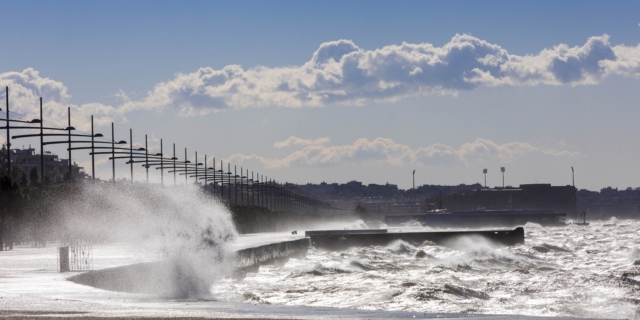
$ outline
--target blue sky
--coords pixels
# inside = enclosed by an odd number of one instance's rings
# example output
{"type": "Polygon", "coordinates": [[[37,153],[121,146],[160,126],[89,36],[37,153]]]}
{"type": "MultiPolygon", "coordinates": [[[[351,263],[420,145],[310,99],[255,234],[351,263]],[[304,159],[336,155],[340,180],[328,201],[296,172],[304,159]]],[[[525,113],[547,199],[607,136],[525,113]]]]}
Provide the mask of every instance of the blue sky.
{"type": "MultiPolygon", "coordinates": [[[[3,2],[3,18],[0,22],[0,84],[16,91],[15,109],[29,114],[31,97],[44,96],[52,111],[51,119],[63,119],[67,104],[72,106],[78,122],[95,113],[105,133],[112,119],[124,138],[132,126],[139,142],[145,133],[193,151],[226,160],[276,178],[295,182],[344,182],[354,179],[370,183],[396,183],[405,189],[411,185],[410,172],[416,168],[416,182],[446,184],[481,182],[483,168],[489,168],[488,183],[501,184],[498,167],[507,166],[507,184],[542,182],[570,184],[570,166],[576,166],[578,187],[590,188],[640,186],[638,131],[640,4],[636,2],[559,1],[351,2],[157,2],[15,2],[3,2]],[[451,59],[445,68],[428,69],[428,58],[441,55],[451,59]],[[221,70],[243,79],[238,92],[233,81],[215,82],[221,70]],[[454,55],[451,47],[473,46],[472,57],[454,55]],[[349,76],[348,71],[365,72],[370,78],[349,76]],[[339,73],[338,80],[325,77],[339,73]],[[434,55],[423,53],[434,47],[434,55]]],[[[110,176],[107,164],[98,167],[98,175],[110,176]]],[[[78,155],[76,161],[86,164],[89,157],[78,155]]],[[[119,165],[119,177],[128,173],[119,165]]]]}

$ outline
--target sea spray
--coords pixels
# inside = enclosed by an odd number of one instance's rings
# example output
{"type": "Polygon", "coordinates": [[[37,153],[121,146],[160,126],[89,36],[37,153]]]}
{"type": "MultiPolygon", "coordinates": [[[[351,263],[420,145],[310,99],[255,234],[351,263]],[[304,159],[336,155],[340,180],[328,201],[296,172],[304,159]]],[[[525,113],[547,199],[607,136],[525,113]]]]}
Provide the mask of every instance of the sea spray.
{"type": "MultiPolygon", "coordinates": [[[[229,211],[212,196],[204,192],[196,185],[169,187],[140,183],[97,184],[85,183],[81,190],[59,201],[56,207],[60,219],[59,223],[70,241],[105,241],[131,244],[141,252],[163,262],[143,271],[145,279],[151,279],[152,283],[144,283],[145,286],[160,295],[175,298],[205,298],[209,296],[209,287],[231,271],[233,256],[230,244],[237,236],[229,211]]],[[[133,287],[131,291],[140,291],[133,287]]]]}

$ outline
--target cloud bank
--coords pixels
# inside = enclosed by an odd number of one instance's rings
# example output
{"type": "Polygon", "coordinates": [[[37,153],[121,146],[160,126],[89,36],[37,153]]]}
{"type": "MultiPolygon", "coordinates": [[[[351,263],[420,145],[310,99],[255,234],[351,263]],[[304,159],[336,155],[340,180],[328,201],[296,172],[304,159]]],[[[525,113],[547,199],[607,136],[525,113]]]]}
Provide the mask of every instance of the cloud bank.
{"type": "Polygon", "coordinates": [[[469,35],[456,35],[445,45],[438,47],[428,43],[391,45],[373,50],[362,49],[350,40],[341,40],[322,43],[308,62],[300,66],[273,68],[261,67],[245,69],[238,65],[230,65],[218,70],[211,68],[202,68],[192,73],[178,73],[174,79],[157,84],[142,101],[129,101],[124,107],[130,109],[151,109],[175,107],[183,114],[198,114],[214,110],[237,109],[268,106],[299,107],[317,107],[333,104],[362,104],[367,102],[393,101],[409,96],[432,94],[454,94],[482,86],[591,85],[610,75],[640,77],[640,46],[631,47],[623,45],[612,46],[607,35],[589,38],[584,45],[572,47],[560,44],[533,55],[513,55],[500,46],[469,35]]]}
{"type": "MultiPolygon", "coordinates": [[[[321,145],[309,145],[282,158],[267,158],[253,154],[253,155],[234,154],[227,161],[239,164],[247,162],[257,162],[268,168],[279,168],[297,166],[332,166],[350,163],[373,163],[399,165],[414,163],[433,165],[451,165],[473,161],[496,160],[503,162],[508,162],[527,154],[541,154],[549,156],[580,156],[579,152],[561,151],[537,147],[525,142],[514,142],[499,144],[493,141],[479,138],[472,142],[465,143],[457,148],[438,143],[425,147],[413,149],[409,146],[395,142],[391,139],[385,138],[378,138],[370,140],[364,138],[356,140],[352,145],[325,146],[321,145]]],[[[287,141],[296,139],[305,140],[291,136],[287,141]]]]}
{"type": "MultiPolygon", "coordinates": [[[[194,72],[176,74],[173,79],[156,84],[143,99],[130,99],[123,91],[115,94],[122,99],[121,105],[115,106],[93,103],[79,106],[73,105],[73,117],[84,118],[93,113],[98,123],[107,123],[134,110],[157,110],[172,109],[183,115],[199,115],[213,111],[274,106],[297,108],[304,107],[319,107],[338,104],[359,105],[370,102],[396,101],[405,97],[432,94],[454,94],[480,87],[511,86],[561,85],[573,86],[594,84],[611,75],[640,78],[640,46],[611,45],[607,35],[590,37],[584,45],[571,47],[565,44],[560,44],[531,55],[513,55],[500,46],[469,35],[456,35],[440,48],[428,43],[390,45],[372,50],[362,49],[350,40],[340,40],[322,43],[306,63],[299,66],[244,68],[238,65],[229,65],[219,70],[208,67],[201,68],[194,72]]],[[[58,122],[66,123],[66,107],[71,96],[63,83],[42,76],[35,70],[30,68],[20,72],[0,73],[0,86],[10,86],[13,109],[35,118],[37,114],[37,97],[44,96],[48,118],[58,122]]]]}
{"type": "Polygon", "coordinates": [[[282,148],[299,145],[300,146],[323,145],[330,142],[330,137],[324,137],[313,140],[314,139],[304,139],[292,136],[287,139],[283,141],[277,142],[274,145],[275,148],[282,148]]]}

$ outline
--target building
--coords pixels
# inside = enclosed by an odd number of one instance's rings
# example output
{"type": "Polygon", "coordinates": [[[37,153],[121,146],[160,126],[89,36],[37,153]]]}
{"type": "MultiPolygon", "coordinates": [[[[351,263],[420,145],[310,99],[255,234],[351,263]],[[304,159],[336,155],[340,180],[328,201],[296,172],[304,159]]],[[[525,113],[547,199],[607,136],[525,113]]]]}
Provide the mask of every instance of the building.
{"type": "Polygon", "coordinates": [[[516,188],[481,188],[462,191],[452,195],[434,196],[427,200],[428,207],[436,209],[444,209],[451,212],[482,210],[539,210],[544,209],[553,210],[557,213],[566,213],[568,218],[572,218],[576,217],[576,188],[572,186],[551,186],[551,184],[524,184],[516,188]]]}
{"type": "MultiPolygon", "coordinates": [[[[34,148],[29,147],[25,149],[11,149],[12,177],[16,180],[21,180],[23,175],[28,179],[33,168],[38,172],[38,177],[42,177],[41,170],[41,155],[37,154],[34,148]]],[[[61,159],[55,154],[45,150],[44,157],[45,182],[63,181],[68,175],[69,171],[69,159],[61,159]]],[[[72,178],[85,178],[86,176],[82,168],[75,163],[71,165],[72,178]]],[[[2,165],[2,171],[6,173],[7,157],[7,150],[5,144],[0,151],[0,162],[2,165]]]]}
{"type": "Polygon", "coordinates": [[[583,189],[578,191],[578,212],[586,212],[587,218],[596,219],[606,219],[611,217],[622,218],[631,218],[636,219],[640,218],[640,188],[627,188],[623,190],[616,188],[608,187],[600,190],[600,192],[583,189]]]}

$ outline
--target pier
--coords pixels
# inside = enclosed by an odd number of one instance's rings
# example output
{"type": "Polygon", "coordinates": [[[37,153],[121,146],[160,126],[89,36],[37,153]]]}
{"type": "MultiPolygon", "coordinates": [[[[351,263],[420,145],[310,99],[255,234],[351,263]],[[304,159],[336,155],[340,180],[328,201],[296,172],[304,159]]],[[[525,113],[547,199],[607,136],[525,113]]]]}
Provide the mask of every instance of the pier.
{"type": "Polygon", "coordinates": [[[421,243],[425,241],[431,241],[437,244],[446,244],[446,242],[462,237],[482,237],[498,244],[509,246],[524,243],[524,228],[519,227],[511,230],[456,231],[437,231],[433,232],[415,231],[409,231],[405,232],[401,230],[391,232],[385,229],[345,230],[308,231],[304,234],[309,237],[313,246],[320,248],[332,250],[341,249],[357,246],[386,245],[395,240],[401,240],[413,243],[421,243]]]}

